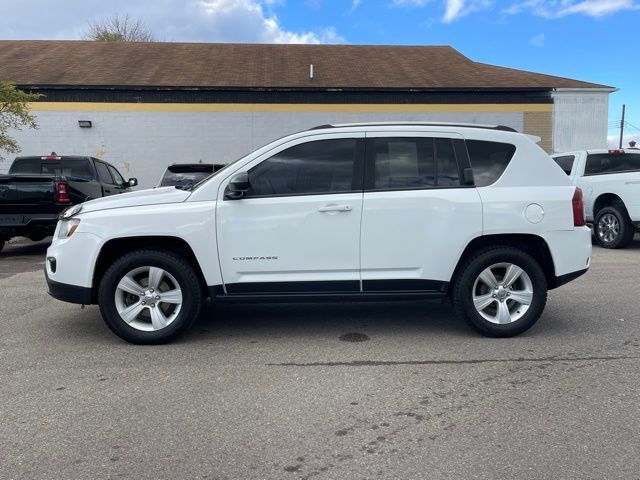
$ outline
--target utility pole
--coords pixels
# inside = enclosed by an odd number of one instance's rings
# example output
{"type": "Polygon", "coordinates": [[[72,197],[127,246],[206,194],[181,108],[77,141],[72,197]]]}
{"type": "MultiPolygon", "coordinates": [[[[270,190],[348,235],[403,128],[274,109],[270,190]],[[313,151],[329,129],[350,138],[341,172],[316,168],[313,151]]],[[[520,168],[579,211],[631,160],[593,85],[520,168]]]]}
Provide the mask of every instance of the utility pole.
{"type": "Polygon", "coordinates": [[[620,149],[622,149],[623,137],[624,130],[625,116],[625,104],[623,104],[622,109],[622,114],[620,128],[619,148],[620,149]]]}

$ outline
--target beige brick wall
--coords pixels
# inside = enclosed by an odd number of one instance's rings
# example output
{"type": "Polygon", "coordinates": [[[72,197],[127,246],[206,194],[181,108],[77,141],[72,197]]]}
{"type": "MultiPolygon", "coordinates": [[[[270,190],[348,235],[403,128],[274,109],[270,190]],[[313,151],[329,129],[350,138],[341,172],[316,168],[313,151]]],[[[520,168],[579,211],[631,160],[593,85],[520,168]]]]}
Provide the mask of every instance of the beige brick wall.
{"type": "Polygon", "coordinates": [[[553,153],[553,140],[552,136],[553,114],[550,110],[549,112],[524,112],[523,127],[524,125],[524,133],[534,135],[541,137],[541,140],[539,144],[546,152],[553,153]]]}

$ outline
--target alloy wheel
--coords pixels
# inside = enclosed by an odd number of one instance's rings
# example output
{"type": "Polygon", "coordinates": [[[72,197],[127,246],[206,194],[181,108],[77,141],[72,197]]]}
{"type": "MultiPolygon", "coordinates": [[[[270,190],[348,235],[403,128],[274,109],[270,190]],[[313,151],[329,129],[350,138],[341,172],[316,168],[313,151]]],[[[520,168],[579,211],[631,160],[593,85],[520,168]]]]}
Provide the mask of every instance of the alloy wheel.
{"type": "Polygon", "coordinates": [[[115,293],[115,306],[122,320],[133,328],[143,331],[157,331],[169,326],[176,318],[180,312],[183,301],[181,288],[176,279],[168,272],[162,268],[151,266],[143,266],[129,271],[118,283],[115,293]]]}
{"type": "Polygon", "coordinates": [[[495,324],[507,324],[517,321],[528,311],[533,299],[533,285],[530,277],[522,268],[514,264],[505,262],[494,264],[486,268],[479,274],[474,283],[472,293],[473,302],[477,312],[486,320],[495,324]]]}

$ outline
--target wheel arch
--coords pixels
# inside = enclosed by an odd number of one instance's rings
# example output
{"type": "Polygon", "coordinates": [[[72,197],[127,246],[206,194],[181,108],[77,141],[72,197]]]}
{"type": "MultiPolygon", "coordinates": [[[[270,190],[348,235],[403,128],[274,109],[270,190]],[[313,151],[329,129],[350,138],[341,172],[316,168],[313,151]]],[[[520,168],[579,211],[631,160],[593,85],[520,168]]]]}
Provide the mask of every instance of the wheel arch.
{"type": "Polygon", "coordinates": [[[624,202],[621,197],[616,194],[610,193],[604,193],[599,195],[596,199],[594,203],[593,210],[593,218],[594,222],[597,215],[599,211],[606,207],[611,206],[621,206],[624,211],[624,213],[628,215],[624,202]]]}
{"type": "Polygon", "coordinates": [[[112,263],[126,253],[136,250],[148,249],[169,251],[184,257],[195,270],[204,297],[208,296],[208,291],[204,275],[201,267],[190,245],[182,238],[170,236],[137,236],[135,237],[124,237],[111,239],[104,244],[101,249],[96,260],[92,280],[92,300],[97,301],[98,288],[101,280],[107,270],[112,263]]]}
{"type": "Polygon", "coordinates": [[[452,287],[455,283],[463,265],[469,257],[475,252],[481,249],[488,247],[508,246],[517,248],[528,254],[535,259],[543,270],[547,283],[549,289],[556,288],[558,285],[553,258],[550,250],[546,242],[542,237],[532,234],[493,234],[480,236],[475,238],[468,243],[458,261],[451,278],[452,280],[449,285],[449,294],[452,287]]]}

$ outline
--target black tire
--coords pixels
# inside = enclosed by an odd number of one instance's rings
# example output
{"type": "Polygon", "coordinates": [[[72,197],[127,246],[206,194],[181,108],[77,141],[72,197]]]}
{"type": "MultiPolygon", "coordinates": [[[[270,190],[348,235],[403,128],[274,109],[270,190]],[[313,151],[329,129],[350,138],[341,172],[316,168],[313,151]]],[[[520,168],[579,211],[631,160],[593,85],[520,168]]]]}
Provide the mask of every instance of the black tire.
{"type": "Polygon", "coordinates": [[[614,205],[602,209],[596,214],[594,225],[594,237],[597,244],[602,247],[612,249],[624,248],[632,242],[635,232],[634,227],[623,205],[614,205]],[[610,220],[615,217],[615,222],[612,226],[610,220]]]}
{"type": "Polygon", "coordinates": [[[0,238],[0,253],[3,250],[6,240],[0,238]]]}
{"type": "Polygon", "coordinates": [[[136,344],[160,344],[169,342],[173,340],[189,328],[195,321],[199,313],[202,300],[202,294],[197,275],[193,268],[184,258],[171,252],[154,250],[139,250],[127,254],[113,263],[103,276],[99,286],[98,301],[103,319],[109,328],[118,336],[128,342],[136,344]],[[180,310],[173,320],[166,327],[153,331],[142,331],[131,326],[123,320],[118,311],[116,304],[116,289],[121,279],[128,273],[137,268],[146,266],[162,268],[174,278],[182,292],[182,301],[180,310]]]}
{"type": "MultiPolygon", "coordinates": [[[[470,255],[464,262],[459,271],[453,284],[452,301],[456,314],[483,335],[493,337],[512,337],[525,331],[535,324],[540,317],[545,307],[547,296],[547,284],[545,275],[537,261],[526,253],[516,248],[508,246],[496,246],[479,250],[470,255]],[[511,323],[501,324],[493,323],[482,316],[475,307],[473,299],[475,281],[483,271],[489,267],[500,263],[508,263],[520,267],[528,276],[532,284],[533,294],[528,310],[521,316],[511,323]]],[[[505,303],[513,309],[516,304],[505,299],[505,303]]]]}

